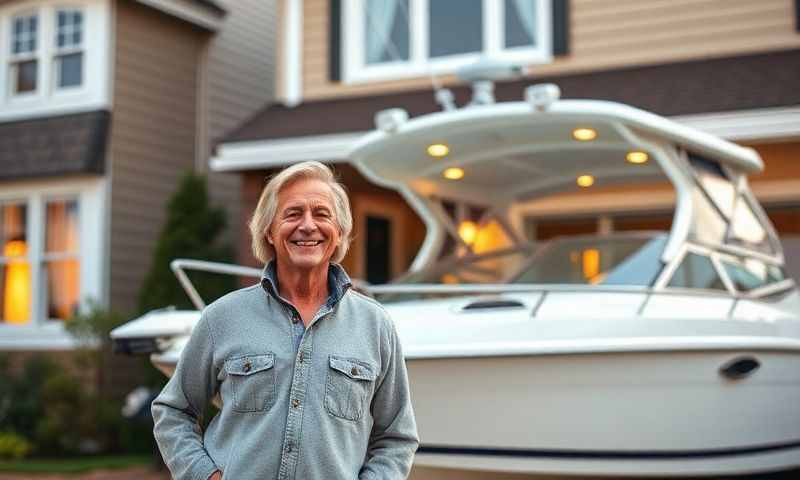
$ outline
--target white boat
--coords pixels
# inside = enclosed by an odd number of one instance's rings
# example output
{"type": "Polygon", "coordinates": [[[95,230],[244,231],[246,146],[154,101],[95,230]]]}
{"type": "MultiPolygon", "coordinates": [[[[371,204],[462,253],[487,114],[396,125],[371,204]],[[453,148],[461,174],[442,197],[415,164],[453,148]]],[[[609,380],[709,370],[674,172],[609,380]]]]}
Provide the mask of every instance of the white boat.
{"type": "MultiPolygon", "coordinates": [[[[800,467],[800,293],[783,268],[784,259],[777,234],[748,187],[747,175],[764,168],[756,152],[629,106],[601,101],[559,99],[557,88],[547,85],[530,87],[523,102],[494,103],[485,97],[476,104],[409,119],[401,109],[376,114],[377,130],[363,137],[350,159],[369,180],[398,190],[426,223],[427,236],[410,272],[393,284],[363,287],[386,305],[397,326],[406,356],[421,442],[416,465],[488,471],[511,471],[545,475],[696,476],[770,472],[800,467]],[[557,192],[581,190],[575,179],[590,174],[596,185],[634,185],[667,179],[674,188],[675,210],[671,230],[559,238],[541,245],[524,241],[523,217],[557,192]],[[478,206],[477,228],[492,229],[507,242],[504,249],[477,254],[459,233],[458,220],[446,212],[449,201],[478,206]],[[445,144],[450,152],[441,159],[425,154],[427,146],[445,144]]],[[[153,364],[170,376],[199,312],[158,310],[111,332],[119,351],[150,353],[153,364]]],[[[182,271],[191,268],[257,276],[259,270],[184,260],[172,265],[200,310],[204,306],[182,271]]]]}

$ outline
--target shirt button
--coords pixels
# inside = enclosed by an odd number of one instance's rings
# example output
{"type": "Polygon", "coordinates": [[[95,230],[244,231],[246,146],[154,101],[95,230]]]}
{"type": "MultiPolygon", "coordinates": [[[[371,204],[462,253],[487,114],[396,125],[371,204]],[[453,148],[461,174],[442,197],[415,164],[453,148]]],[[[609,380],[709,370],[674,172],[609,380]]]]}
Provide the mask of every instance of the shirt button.
{"type": "Polygon", "coordinates": [[[300,404],[300,401],[297,399],[293,399],[292,402],[292,406],[293,408],[297,408],[300,404]]]}
{"type": "Polygon", "coordinates": [[[296,324],[299,323],[300,319],[298,316],[293,316],[292,319],[292,323],[296,324]]]}
{"type": "Polygon", "coordinates": [[[359,370],[355,367],[354,366],[351,370],[351,374],[354,376],[358,376],[359,374],[359,370]]]}
{"type": "Polygon", "coordinates": [[[291,453],[293,450],[293,446],[292,444],[288,444],[286,448],[286,452],[289,453],[291,453]]]}
{"type": "Polygon", "coordinates": [[[250,362],[248,362],[243,365],[244,372],[249,372],[251,369],[251,364],[250,362]]]}

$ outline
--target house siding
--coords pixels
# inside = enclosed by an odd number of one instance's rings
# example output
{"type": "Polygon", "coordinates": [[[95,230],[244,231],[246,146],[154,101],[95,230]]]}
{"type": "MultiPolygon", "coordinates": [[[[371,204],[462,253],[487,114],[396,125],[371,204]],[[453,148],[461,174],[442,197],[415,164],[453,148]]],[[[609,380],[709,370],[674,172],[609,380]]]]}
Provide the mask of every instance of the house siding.
{"type": "MultiPolygon", "coordinates": [[[[228,0],[220,3],[227,11],[222,28],[211,40],[207,54],[207,69],[205,81],[205,92],[207,115],[207,138],[201,148],[213,143],[253,115],[274,97],[275,44],[277,32],[277,0],[228,0]]],[[[229,225],[224,238],[232,245],[238,244],[238,229],[235,222],[242,214],[240,190],[242,186],[241,177],[237,174],[208,172],[211,200],[226,209],[229,225]]],[[[201,153],[199,165],[207,165],[210,149],[201,153]]]]}
{"type": "Polygon", "coordinates": [[[188,24],[146,7],[124,0],[116,1],[114,87],[110,160],[111,187],[110,255],[110,303],[114,309],[127,313],[135,310],[140,286],[149,268],[158,235],[165,221],[167,201],[174,192],[182,175],[194,167],[196,151],[196,83],[200,53],[208,38],[208,34],[188,24]]]}
{"type": "MultiPolygon", "coordinates": [[[[756,2],[748,0],[621,0],[610,2],[591,0],[570,0],[570,54],[558,57],[550,64],[532,66],[529,76],[536,77],[621,68],[789,49],[800,47],[800,39],[795,24],[795,6],[793,0],[764,0],[756,2]]],[[[329,0],[304,0],[303,37],[303,95],[306,100],[332,97],[378,93],[428,87],[431,83],[428,77],[347,85],[329,80],[328,58],[329,0]]],[[[443,84],[451,84],[454,80],[452,76],[442,76],[443,84]]]]}

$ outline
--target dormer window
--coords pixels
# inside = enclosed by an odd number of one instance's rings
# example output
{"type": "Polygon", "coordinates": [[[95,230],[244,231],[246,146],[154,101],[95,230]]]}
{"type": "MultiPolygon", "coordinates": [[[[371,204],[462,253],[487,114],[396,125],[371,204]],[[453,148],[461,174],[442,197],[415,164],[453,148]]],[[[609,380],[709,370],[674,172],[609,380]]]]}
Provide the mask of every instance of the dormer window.
{"type": "Polygon", "coordinates": [[[451,73],[460,66],[468,64],[483,55],[530,64],[550,62],[552,56],[550,0],[388,0],[382,1],[354,0],[344,3],[342,30],[344,34],[345,81],[356,82],[426,75],[430,73],[451,73]]]}

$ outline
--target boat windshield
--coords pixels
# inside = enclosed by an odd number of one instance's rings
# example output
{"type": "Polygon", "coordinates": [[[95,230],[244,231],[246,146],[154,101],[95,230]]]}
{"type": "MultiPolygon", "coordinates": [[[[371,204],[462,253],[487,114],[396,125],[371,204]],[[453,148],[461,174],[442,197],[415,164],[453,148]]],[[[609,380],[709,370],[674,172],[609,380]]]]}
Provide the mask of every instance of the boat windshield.
{"type": "Polygon", "coordinates": [[[652,286],[663,265],[660,259],[667,240],[666,233],[647,233],[595,236],[563,237],[554,239],[537,247],[531,245],[489,254],[446,259],[420,271],[412,273],[398,280],[397,284],[560,284],[652,286]]]}

